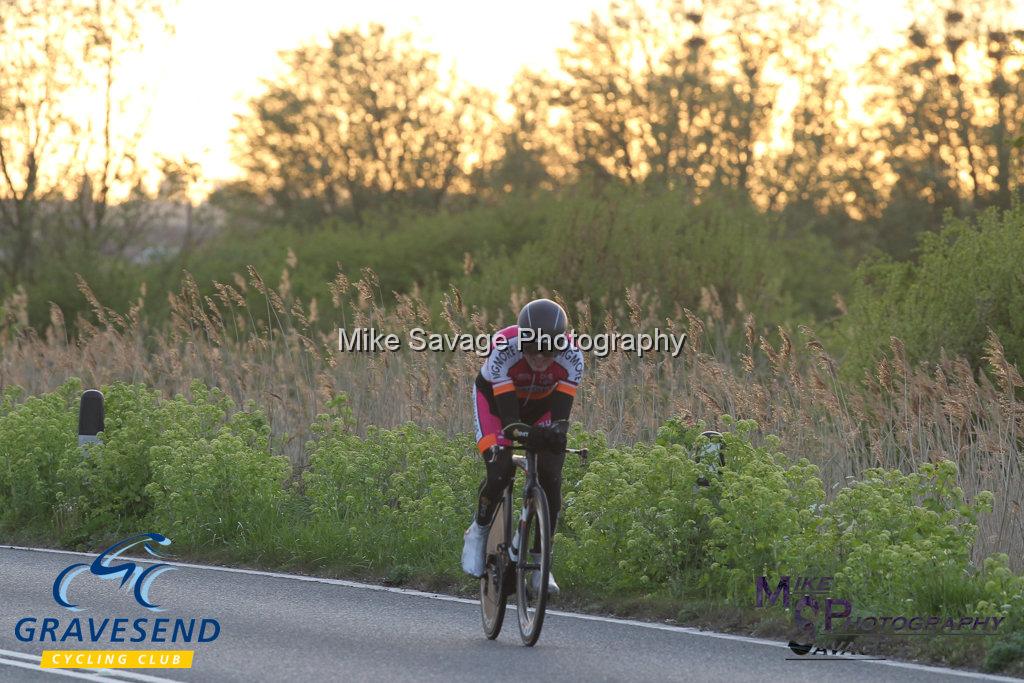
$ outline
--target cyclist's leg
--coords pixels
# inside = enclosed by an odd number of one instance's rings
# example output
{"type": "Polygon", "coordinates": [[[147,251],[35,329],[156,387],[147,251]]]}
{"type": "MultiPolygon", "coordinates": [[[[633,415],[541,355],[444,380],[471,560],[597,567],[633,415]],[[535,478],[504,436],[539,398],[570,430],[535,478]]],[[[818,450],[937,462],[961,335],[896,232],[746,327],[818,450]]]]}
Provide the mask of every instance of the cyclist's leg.
{"type": "MultiPolygon", "coordinates": [[[[559,513],[562,503],[561,489],[562,485],[562,474],[565,458],[565,452],[554,454],[545,453],[538,459],[537,470],[538,480],[545,493],[548,502],[550,523],[549,528],[550,532],[549,536],[553,539],[559,513]]],[[[538,417],[534,424],[542,425],[551,423],[551,413],[546,411],[538,417]]],[[[539,539],[534,539],[532,552],[539,552],[539,539]]]]}
{"type": "Polygon", "coordinates": [[[495,408],[479,388],[474,386],[474,419],[476,430],[477,446],[484,460],[487,475],[480,486],[476,515],[478,525],[489,526],[494,508],[514,474],[514,466],[512,461],[511,442],[501,435],[501,421],[495,408]]]}

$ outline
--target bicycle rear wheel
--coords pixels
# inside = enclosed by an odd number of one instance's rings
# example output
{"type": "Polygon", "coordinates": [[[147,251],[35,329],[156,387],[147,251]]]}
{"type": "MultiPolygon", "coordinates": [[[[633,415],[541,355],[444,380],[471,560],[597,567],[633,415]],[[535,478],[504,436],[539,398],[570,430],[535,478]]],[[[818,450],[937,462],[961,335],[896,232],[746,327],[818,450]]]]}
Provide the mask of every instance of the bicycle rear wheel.
{"type": "Polygon", "coordinates": [[[520,632],[524,644],[531,647],[537,642],[543,624],[548,594],[548,581],[550,570],[549,508],[543,489],[538,485],[533,486],[526,502],[526,520],[522,522],[519,552],[519,560],[516,564],[516,577],[517,609],[520,632]],[[532,540],[539,537],[540,554],[535,560],[529,551],[533,547],[532,540]],[[534,591],[531,585],[535,582],[539,584],[539,590],[534,591]]]}
{"type": "Polygon", "coordinates": [[[508,513],[503,499],[497,504],[487,540],[485,574],[480,580],[480,599],[483,629],[488,639],[495,639],[501,630],[506,608],[507,594],[504,589],[505,577],[512,568],[507,560],[506,517],[508,513]]]}

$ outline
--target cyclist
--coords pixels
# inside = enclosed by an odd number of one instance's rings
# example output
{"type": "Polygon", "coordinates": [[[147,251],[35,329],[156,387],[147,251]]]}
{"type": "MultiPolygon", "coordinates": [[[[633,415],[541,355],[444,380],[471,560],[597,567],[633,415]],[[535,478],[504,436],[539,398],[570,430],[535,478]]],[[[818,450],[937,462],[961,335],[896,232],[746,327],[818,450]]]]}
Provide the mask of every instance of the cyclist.
{"type": "MultiPolygon", "coordinates": [[[[479,577],[485,573],[486,540],[496,504],[514,475],[511,442],[502,435],[502,429],[513,423],[519,422],[531,425],[526,446],[539,454],[537,476],[549,502],[552,538],[561,503],[561,477],[565,457],[566,439],[564,433],[550,428],[553,421],[568,419],[583,370],[583,355],[566,332],[567,315],[560,305],[548,299],[536,299],[522,308],[516,324],[500,330],[495,336],[506,339],[507,344],[501,347],[496,341],[475,380],[474,404],[477,444],[485,462],[486,478],[481,484],[475,517],[465,533],[461,567],[468,574],[479,577]]],[[[557,593],[559,588],[550,574],[549,593],[557,593]]],[[[535,539],[533,552],[539,554],[539,539],[535,539]]],[[[540,573],[533,573],[538,583],[540,573]]]]}

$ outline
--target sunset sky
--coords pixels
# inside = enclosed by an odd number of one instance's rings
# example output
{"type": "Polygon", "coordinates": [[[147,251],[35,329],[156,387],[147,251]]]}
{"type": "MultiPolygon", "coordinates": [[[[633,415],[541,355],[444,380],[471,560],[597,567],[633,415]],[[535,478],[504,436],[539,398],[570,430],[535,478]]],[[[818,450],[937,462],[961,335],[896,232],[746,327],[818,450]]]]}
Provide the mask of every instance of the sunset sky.
{"type": "Polygon", "coordinates": [[[245,100],[259,90],[259,79],[273,74],[281,67],[278,53],[310,40],[321,40],[335,30],[378,22],[397,32],[410,31],[420,46],[436,52],[455,66],[461,79],[500,93],[507,88],[522,65],[545,69],[556,66],[556,48],[570,44],[573,20],[586,18],[592,9],[605,9],[606,3],[587,0],[525,1],[512,5],[459,0],[431,3],[391,0],[368,3],[328,3],[321,0],[258,1],[246,4],[243,11],[238,3],[180,0],[179,6],[168,13],[177,34],[148,47],[139,70],[160,76],[151,81],[153,109],[148,128],[148,147],[166,154],[183,154],[200,162],[208,178],[225,178],[235,173],[227,140],[234,114],[243,110],[245,100]]]}
{"type": "MultiPolygon", "coordinates": [[[[146,152],[188,157],[200,163],[207,179],[229,178],[237,172],[230,159],[229,135],[234,114],[243,110],[245,100],[259,90],[259,78],[271,76],[281,67],[278,52],[311,40],[324,40],[329,32],[378,21],[395,32],[410,31],[420,46],[439,53],[464,81],[504,94],[520,67],[551,70],[557,67],[556,49],[570,45],[573,21],[585,20],[594,9],[602,13],[608,6],[606,0],[524,0],[515,4],[457,0],[429,3],[395,0],[360,3],[316,0],[260,1],[247,3],[201,0],[181,0],[168,11],[168,18],[177,30],[173,37],[151,39],[135,67],[150,89],[151,112],[144,145],[146,152]]],[[[866,0],[858,4],[859,22],[847,20],[830,31],[837,61],[850,66],[862,60],[871,46],[892,38],[894,32],[907,26],[913,16],[906,3],[895,0],[866,0]],[[866,38],[862,32],[866,25],[873,34],[866,38]]],[[[643,0],[642,4],[653,8],[654,2],[643,0]]]]}

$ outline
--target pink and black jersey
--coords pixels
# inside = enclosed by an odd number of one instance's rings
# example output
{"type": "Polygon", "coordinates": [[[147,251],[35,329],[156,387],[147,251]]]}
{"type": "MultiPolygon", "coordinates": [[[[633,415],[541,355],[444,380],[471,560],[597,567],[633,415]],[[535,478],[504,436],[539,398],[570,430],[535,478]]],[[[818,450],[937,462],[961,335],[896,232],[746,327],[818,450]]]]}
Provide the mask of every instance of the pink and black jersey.
{"type": "Polygon", "coordinates": [[[519,419],[529,424],[547,423],[554,417],[567,418],[583,373],[583,359],[581,351],[570,341],[570,347],[557,354],[548,368],[542,372],[532,370],[519,347],[518,326],[512,325],[499,331],[495,336],[504,338],[508,342],[501,348],[492,342],[491,351],[476,378],[473,403],[478,449],[482,452],[494,445],[512,445],[500,434],[502,425],[495,398],[514,391],[518,399],[519,419]],[[560,403],[554,400],[558,393],[564,394],[560,403]]]}
{"type": "Polygon", "coordinates": [[[534,371],[529,365],[519,347],[518,325],[511,325],[497,332],[495,336],[504,338],[509,343],[501,350],[492,342],[491,352],[484,363],[478,379],[486,383],[495,396],[515,391],[522,407],[527,402],[544,398],[556,390],[574,397],[583,374],[583,355],[569,337],[570,347],[555,356],[549,368],[542,372],[534,371]]]}

